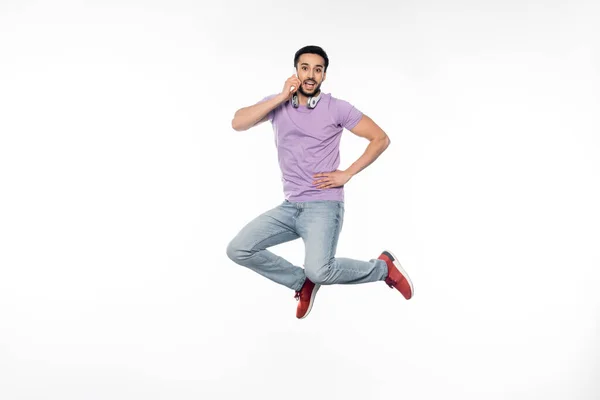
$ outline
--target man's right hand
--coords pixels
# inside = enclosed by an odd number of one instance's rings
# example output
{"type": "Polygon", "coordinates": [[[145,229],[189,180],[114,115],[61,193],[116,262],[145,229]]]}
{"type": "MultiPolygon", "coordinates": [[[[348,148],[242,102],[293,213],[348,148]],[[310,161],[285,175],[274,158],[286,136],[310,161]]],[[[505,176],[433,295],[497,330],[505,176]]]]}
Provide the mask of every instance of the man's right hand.
{"type": "Polygon", "coordinates": [[[290,99],[295,92],[299,89],[301,82],[299,78],[294,74],[286,80],[282,92],[269,100],[260,102],[251,106],[242,108],[236,111],[232,120],[232,128],[237,131],[243,131],[249,129],[254,126],[267,120],[268,113],[282,103],[290,99]]]}
{"type": "Polygon", "coordinates": [[[297,91],[301,84],[301,82],[299,78],[294,74],[286,80],[281,94],[282,98],[286,100],[290,99],[295,92],[297,91]]]}

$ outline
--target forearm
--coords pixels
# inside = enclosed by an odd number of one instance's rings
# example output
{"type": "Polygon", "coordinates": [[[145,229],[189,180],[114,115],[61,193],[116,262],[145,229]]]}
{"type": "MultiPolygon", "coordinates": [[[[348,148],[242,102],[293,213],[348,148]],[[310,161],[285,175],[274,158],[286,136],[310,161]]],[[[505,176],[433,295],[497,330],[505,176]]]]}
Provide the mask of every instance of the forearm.
{"type": "Polygon", "coordinates": [[[270,112],[286,100],[280,95],[279,95],[260,103],[239,109],[235,114],[232,120],[232,128],[237,131],[243,131],[252,127],[260,121],[270,112]]]}
{"type": "Polygon", "coordinates": [[[385,136],[380,139],[375,139],[371,140],[365,151],[362,156],[353,163],[350,167],[345,170],[351,177],[357,174],[376,160],[390,144],[390,140],[388,136],[385,136]]]}

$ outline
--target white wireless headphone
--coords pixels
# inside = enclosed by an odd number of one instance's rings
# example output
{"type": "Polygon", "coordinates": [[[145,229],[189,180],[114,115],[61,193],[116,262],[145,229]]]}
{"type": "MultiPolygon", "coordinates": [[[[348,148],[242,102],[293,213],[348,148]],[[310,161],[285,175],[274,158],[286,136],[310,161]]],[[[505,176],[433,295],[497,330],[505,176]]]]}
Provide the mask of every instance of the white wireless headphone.
{"type": "MultiPolygon", "coordinates": [[[[307,104],[307,108],[312,109],[314,109],[319,101],[321,97],[321,92],[319,92],[319,95],[315,97],[309,97],[308,100],[307,104]]],[[[292,97],[292,105],[295,109],[299,107],[299,102],[297,93],[293,93],[295,94],[292,97]]]]}

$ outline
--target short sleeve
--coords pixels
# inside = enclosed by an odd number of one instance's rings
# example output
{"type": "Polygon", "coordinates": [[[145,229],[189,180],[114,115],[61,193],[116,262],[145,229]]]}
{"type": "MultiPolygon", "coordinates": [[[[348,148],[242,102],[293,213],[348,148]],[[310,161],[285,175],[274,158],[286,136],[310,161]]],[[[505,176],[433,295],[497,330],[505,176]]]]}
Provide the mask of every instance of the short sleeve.
{"type": "MultiPolygon", "coordinates": [[[[273,120],[275,113],[275,111],[278,109],[276,108],[275,108],[268,113],[268,120],[271,121],[273,120]]],[[[272,94],[270,95],[265,97],[256,104],[258,104],[266,101],[276,96],[276,94],[272,94]]]]}
{"type": "Polygon", "coordinates": [[[349,130],[353,129],[358,123],[362,119],[363,113],[347,101],[339,99],[336,99],[336,109],[335,113],[336,121],[339,125],[349,130]]]}

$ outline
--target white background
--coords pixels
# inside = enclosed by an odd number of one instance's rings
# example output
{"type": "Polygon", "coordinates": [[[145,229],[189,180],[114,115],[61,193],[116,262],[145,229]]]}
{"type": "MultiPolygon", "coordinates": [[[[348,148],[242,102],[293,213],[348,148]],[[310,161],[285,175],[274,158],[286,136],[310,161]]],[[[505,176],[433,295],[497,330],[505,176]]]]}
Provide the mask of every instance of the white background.
{"type": "MultiPolygon", "coordinates": [[[[600,398],[600,117],[600,5],[592,1],[270,2],[227,2],[211,6],[192,1],[3,1],[0,5],[0,389],[1,399],[356,399],[591,400],[600,398]],[[280,90],[293,71],[294,51],[307,44],[321,45],[331,59],[324,91],[348,101],[375,120],[393,140],[386,153],[346,185],[346,217],[337,255],[369,260],[388,247],[395,252],[415,283],[415,297],[408,301],[382,283],[324,287],[309,318],[296,321],[293,292],[233,263],[226,255],[226,245],[247,221],[284,200],[270,124],[240,133],[230,129],[233,112],[280,90]]],[[[345,131],[342,142],[342,169],[361,156],[368,142],[345,131]]],[[[301,266],[303,243],[300,239],[271,249],[301,266]]]]}

